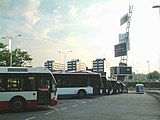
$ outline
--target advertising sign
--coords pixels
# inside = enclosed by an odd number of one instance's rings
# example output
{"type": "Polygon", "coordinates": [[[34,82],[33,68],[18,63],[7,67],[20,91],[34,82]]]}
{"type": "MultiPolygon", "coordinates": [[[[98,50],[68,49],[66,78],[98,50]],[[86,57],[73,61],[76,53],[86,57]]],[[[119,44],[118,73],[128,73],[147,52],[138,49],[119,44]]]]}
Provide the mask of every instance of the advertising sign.
{"type": "Polygon", "coordinates": [[[115,57],[117,57],[127,55],[127,50],[126,43],[123,43],[115,45],[114,49],[115,47],[115,57]]]}
{"type": "Polygon", "coordinates": [[[120,20],[120,25],[122,25],[126,22],[128,21],[128,13],[124,15],[120,20]]]}
{"type": "Polygon", "coordinates": [[[124,34],[119,34],[119,43],[123,43],[126,42],[126,33],[122,33],[124,34]]]}
{"type": "Polygon", "coordinates": [[[125,75],[132,74],[132,67],[128,66],[118,66],[116,67],[111,67],[110,70],[111,74],[114,75],[125,75]]]}
{"type": "Polygon", "coordinates": [[[126,43],[127,47],[127,50],[130,50],[130,45],[129,36],[129,32],[125,32],[127,33],[119,34],[119,44],[124,43],[126,43]]]}

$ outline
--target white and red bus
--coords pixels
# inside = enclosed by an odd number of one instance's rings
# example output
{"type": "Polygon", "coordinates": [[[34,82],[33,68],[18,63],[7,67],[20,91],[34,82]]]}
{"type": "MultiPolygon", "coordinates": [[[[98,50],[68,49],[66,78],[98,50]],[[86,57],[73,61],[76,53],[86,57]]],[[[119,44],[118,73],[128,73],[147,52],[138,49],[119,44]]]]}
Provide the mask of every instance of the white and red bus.
{"type": "Polygon", "coordinates": [[[33,107],[35,107],[39,105],[48,105],[53,106],[57,104],[57,85],[55,80],[52,74],[47,68],[41,67],[32,68],[22,67],[0,67],[0,110],[9,109],[10,109],[14,112],[18,112],[22,111],[26,108],[33,107]]]}

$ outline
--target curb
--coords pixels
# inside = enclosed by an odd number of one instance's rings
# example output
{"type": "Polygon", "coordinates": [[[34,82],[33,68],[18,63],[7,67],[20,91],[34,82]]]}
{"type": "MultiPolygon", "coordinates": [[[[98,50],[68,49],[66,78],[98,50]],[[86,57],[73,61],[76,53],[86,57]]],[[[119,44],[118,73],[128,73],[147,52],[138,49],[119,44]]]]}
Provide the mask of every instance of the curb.
{"type": "Polygon", "coordinates": [[[160,104],[160,93],[158,92],[147,92],[147,94],[156,98],[159,102],[160,104]]]}

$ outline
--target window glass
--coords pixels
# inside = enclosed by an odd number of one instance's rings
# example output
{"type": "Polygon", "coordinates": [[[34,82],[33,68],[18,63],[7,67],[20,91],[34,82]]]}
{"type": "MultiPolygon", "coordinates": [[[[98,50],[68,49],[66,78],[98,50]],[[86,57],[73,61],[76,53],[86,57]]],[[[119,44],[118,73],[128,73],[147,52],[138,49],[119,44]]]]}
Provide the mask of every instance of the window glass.
{"type": "Polygon", "coordinates": [[[35,79],[35,77],[33,76],[29,76],[28,79],[28,84],[27,82],[28,88],[28,90],[36,90],[35,79]]]}
{"type": "Polygon", "coordinates": [[[8,85],[7,83],[7,88],[9,91],[16,90],[23,90],[23,88],[24,78],[18,77],[19,76],[15,77],[9,77],[7,81],[8,85]]]}
{"type": "Polygon", "coordinates": [[[0,91],[5,91],[6,90],[5,83],[5,79],[4,78],[0,76],[0,91]]]}
{"type": "Polygon", "coordinates": [[[49,76],[48,77],[48,73],[47,75],[45,74],[37,74],[36,77],[36,79],[38,83],[38,89],[43,91],[44,89],[45,91],[48,90],[46,91],[50,90],[50,87],[52,87],[50,83],[52,79],[51,78],[53,77],[49,76]]]}
{"type": "Polygon", "coordinates": [[[54,75],[57,82],[57,86],[60,87],[86,87],[90,85],[90,82],[87,75],[78,74],[80,75],[76,74],[66,74],[56,75],[57,74],[54,75]]]}

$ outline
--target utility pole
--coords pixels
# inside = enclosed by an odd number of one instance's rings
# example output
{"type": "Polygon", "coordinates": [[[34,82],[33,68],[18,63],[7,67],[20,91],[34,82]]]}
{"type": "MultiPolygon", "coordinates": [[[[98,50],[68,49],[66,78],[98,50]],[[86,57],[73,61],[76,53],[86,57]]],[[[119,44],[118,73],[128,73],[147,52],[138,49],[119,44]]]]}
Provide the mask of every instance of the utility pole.
{"type": "Polygon", "coordinates": [[[9,44],[8,47],[9,45],[10,58],[10,67],[12,67],[12,40],[17,37],[21,36],[22,35],[18,35],[14,37],[10,36],[6,36],[1,38],[4,39],[8,39],[9,43],[9,44]]]}

